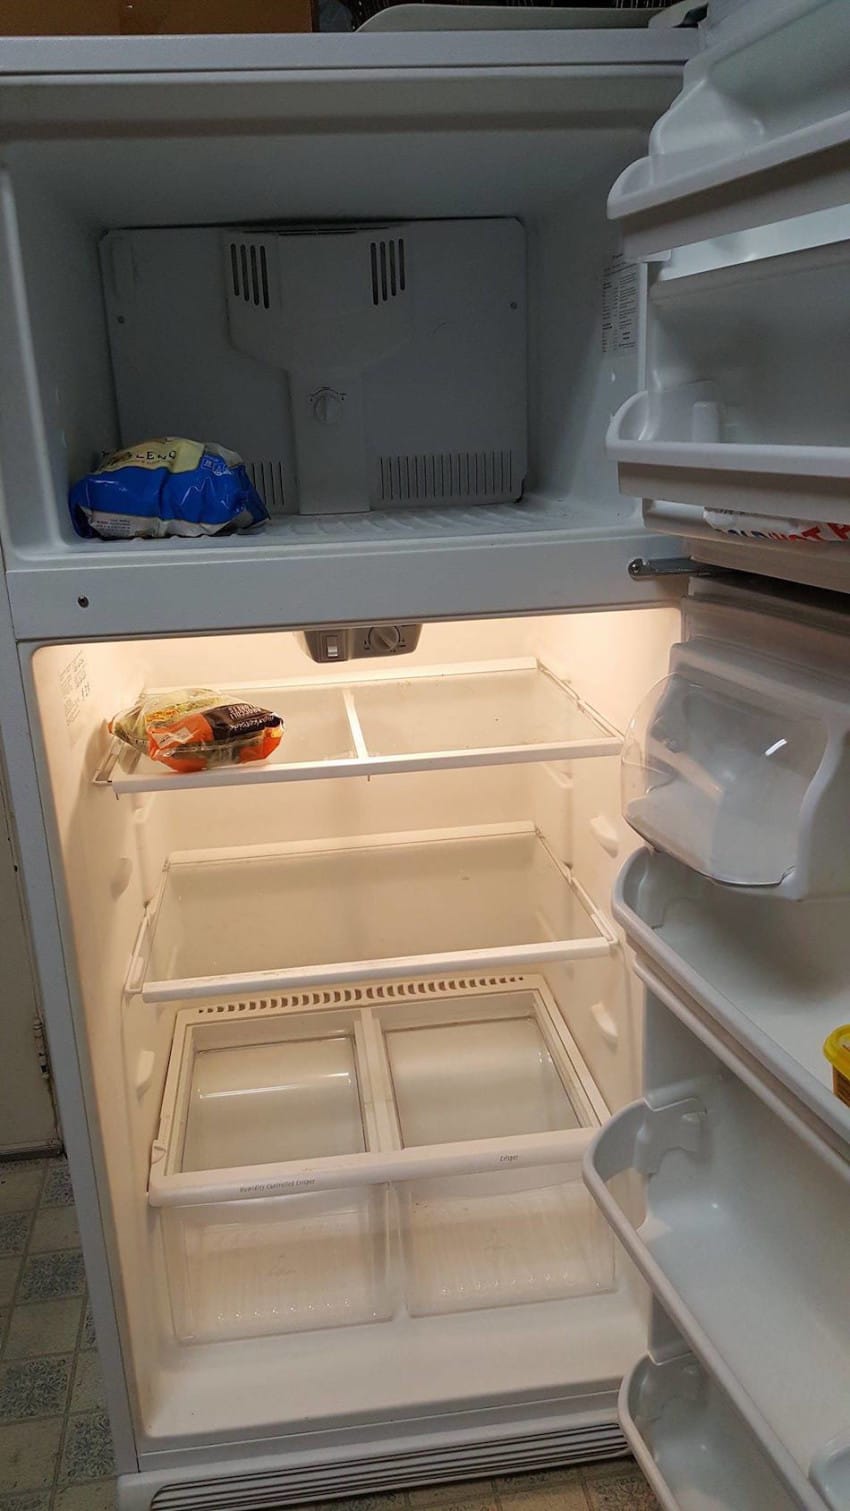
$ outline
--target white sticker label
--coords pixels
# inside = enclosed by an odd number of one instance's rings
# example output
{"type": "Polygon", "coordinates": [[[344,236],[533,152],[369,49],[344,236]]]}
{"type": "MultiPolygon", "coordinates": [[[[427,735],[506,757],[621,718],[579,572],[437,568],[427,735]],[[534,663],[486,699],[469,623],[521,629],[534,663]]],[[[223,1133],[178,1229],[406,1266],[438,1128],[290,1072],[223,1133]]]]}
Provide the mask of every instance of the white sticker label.
{"type": "Polygon", "coordinates": [[[61,669],[59,676],[60,689],[63,700],[64,715],[71,745],[75,745],[84,732],[80,718],[83,703],[92,695],[85,653],[81,651],[61,669]]]}
{"type": "Polygon", "coordinates": [[[618,352],[634,349],[637,343],[638,303],[638,265],[627,262],[622,254],[618,254],[606,265],[603,276],[602,299],[602,350],[604,355],[613,355],[618,352]]]}

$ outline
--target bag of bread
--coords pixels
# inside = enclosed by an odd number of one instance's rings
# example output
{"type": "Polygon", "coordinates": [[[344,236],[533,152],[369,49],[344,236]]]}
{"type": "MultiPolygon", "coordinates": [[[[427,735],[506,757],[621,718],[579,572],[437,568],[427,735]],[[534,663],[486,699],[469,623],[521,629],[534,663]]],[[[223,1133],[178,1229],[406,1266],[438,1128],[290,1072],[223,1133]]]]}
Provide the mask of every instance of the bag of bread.
{"type": "Polygon", "coordinates": [[[283,733],[283,720],[273,712],[245,702],[226,702],[221,694],[210,688],[189,688],[178,692],[144,695],[129,709],[117,715],[109,724],[109,731],[139,752],[181,774],[204,771],[217,766],[264,760],[277,748],[283,733]]]}

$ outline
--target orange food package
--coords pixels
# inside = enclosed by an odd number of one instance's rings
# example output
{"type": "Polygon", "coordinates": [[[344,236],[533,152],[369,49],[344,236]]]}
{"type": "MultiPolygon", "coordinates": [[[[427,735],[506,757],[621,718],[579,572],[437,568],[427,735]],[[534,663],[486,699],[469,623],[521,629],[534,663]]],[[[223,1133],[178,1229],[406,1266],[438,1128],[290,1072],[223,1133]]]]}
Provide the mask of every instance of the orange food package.
{"type": "Polygon", "coordinates": [[[277,748],[283,733],[283,720],[277,714],[249,703],[226,702],[213,689],[197,688],[174,694],[142,696],[130,709],[116,717],[110,724],[111,732],[149,758],[181,774],[196,773],[222,765],[264,760],[277,748]]]}

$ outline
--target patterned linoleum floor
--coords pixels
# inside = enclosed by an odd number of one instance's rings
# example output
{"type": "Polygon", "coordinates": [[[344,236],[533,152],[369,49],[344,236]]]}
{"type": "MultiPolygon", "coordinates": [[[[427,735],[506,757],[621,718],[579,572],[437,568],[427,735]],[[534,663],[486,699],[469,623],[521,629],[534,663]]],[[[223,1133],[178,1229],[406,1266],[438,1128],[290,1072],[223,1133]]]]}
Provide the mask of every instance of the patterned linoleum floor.
{"type": "MultiPolygon", "coordinates": [[[[115,1511],[113,1456],[69,1177],[64,1159],[0,1163],[0,1511],[115,1511]]],[[[328,1503],[327,1511],[478,1511],[656,1511],[657,1503],[631,1460],[576,1469],[527,1474],[417,1490],[412,1492],[328,1503]]]]}

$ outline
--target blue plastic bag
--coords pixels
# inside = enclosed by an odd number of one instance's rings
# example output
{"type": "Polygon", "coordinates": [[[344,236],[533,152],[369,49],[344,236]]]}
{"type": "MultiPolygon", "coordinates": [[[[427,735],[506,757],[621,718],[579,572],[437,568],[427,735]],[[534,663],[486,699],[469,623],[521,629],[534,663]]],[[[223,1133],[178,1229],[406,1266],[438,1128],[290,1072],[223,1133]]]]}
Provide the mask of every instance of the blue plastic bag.
{"type": "Polygon", "coordinates": [[[69,503],[74,529],[82,536],[108,539],[151,538],[170,535],[199,536],[253,528],[268,519],[266,507],[252,484],[240,456],[216,445],[166,436],[109,454],[95,471],[79,480],[70,490],[69,503]]]}

